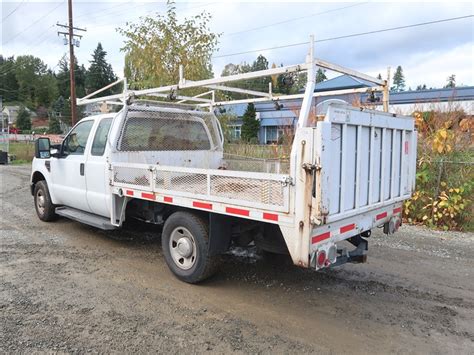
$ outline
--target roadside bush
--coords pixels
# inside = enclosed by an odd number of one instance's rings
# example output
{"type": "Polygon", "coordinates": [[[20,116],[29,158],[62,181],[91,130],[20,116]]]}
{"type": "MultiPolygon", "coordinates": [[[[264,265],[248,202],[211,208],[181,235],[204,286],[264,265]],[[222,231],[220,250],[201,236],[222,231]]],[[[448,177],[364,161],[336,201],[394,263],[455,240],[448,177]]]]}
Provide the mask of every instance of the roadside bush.
{"type": "Polygon", "coordinates": [[[473,118],[458,109],[443,111],[435,110],[427,112],[417,112],[413,113],[418,131],[418,161],[416,181],[416,190],[411,199],[404,203],[404,216],[409,223],[422,224],[433,228],[467,230],[474,230],[472,218],[474,212],[473,201],[474,183],[473,118]]]}

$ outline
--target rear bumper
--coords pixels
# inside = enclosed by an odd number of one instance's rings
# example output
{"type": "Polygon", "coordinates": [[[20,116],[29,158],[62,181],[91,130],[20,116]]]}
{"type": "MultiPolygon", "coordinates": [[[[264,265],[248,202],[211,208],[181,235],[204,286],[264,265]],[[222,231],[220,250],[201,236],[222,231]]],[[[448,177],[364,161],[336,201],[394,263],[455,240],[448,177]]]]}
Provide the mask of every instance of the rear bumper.
{"type": "Polygon", "coordinates": [[[390,234],[397,230],[401,223],[402,203],[398,202],[381,208],[372,210],[362,214],[353,216],[336,222],[313,228],[310,240],[310,265],[316,269],[320,269],[331,266],[337,266],[349,262],[365,262],[368,248],[368,243],[363,237],[370,237],[370,230],[376,227],[385,226],[384,231],[390,234]],[[349,240],[356,248],[349,252],[338,248],[336,243],[344,240],[349,240]],[[326,257],[326,261],[322,262],[324,254],[326,257]]]}

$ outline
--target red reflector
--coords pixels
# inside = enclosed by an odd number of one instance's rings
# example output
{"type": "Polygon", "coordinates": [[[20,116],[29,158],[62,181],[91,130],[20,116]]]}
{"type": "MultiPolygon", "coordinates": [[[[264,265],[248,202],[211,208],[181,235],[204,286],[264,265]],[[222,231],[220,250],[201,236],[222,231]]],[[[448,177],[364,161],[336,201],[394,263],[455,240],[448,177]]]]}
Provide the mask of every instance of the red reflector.
{"type": "Polygon", "coordinates": [[[249,216],[249,210],[237,209],[239,208],[226,207],[226,212],[228,213],[245,216],[249,216]]]}
{"type": "Polygon", "coordinates": [[[379,220],[384,218],[387,217],[387,212],[382,212],[384,213],[379,214],[376,216],[376,220],[379,220]]]}
{"type": "Polygon", "coordinates": [[[354,229],[355,229],[355,224],[351,224],[340,228],[340,234],[345,233],[354,229]]]}
{"type": "Polygon", "coordinates": [[[322,234],[317,236],[312,237],[312,244],[314,244],[324,240],[330,238],[330,232],[326,232],[322,234]]]}
{"type": "Polygon", "coordinates": [[[212,210],[212,204],[210,203],[206,203],[195,201],[193,201],[193,207],[201,208],[206,209],[212,210]]]}
{"type": "Polygon", "coordinates": [[[397,207],[399,208],[395,208],[393,211],[394,214],[397,214],[401,212],[402,211],[401,207],[397,207]]]}
{"type": "Polygon", "coordinates": [[[155,200],[155,195],[150,193],[142,193],[141,196],[142,194],[142,198],[151,199],[151,200],[155,200]]]}
{"type": "Polygon", "coordinates": [[[318,267],[322,267],[325,266],[326,259],[326,255],[325,251],[320,251],[317,256],[317,263],[318,267]]]}
{"type": "Polygon", "coordinates": [[[134,196],[134,192],[131,190],[126,190],[126,195],[130,196],[134,196]]]}
{"type": "Polygon", "coordinates": [[[164,202],[172,203],[173,202],[173,198],[171,197],[165,196],[164,198],[164,202]]]}
{"type": "Polygon", "coordinates": [[[278,215],[269,213],[263,213],[263,218],[269,220],[278,221],[278,215]]]}

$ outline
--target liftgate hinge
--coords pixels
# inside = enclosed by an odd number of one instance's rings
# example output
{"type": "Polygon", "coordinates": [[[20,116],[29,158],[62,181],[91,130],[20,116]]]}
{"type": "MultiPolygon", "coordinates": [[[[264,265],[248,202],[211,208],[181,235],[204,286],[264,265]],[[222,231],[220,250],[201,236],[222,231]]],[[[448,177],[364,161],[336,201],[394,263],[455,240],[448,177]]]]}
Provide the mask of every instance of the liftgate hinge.
{"type": "Polygon", "coordinates": [[[287,177],[284,177],[281,181],[282,186],[294,185],[293,180],[290,176],[285,176],[287,177]]]}
{"type": "Polygon", "coordinates": [[[302,166],[303,169],[308,172],[317,171],[321,170],[321,166],[319,164],[303,163],[302,166]]]}

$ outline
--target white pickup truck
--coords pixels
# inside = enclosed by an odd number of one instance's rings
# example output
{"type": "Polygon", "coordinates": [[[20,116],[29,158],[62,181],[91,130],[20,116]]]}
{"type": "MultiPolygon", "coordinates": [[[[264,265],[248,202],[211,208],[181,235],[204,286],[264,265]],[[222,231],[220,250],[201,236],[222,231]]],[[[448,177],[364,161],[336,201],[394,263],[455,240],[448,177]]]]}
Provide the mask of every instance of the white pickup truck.
{"type": "Polygon", "coordinates": [[[103,229],[120,228],[126,219],[135,218],[162,226],[162,246],[168,267],[177,277],[186,282],[195,283],[205,279],[216,270],[220,256],[233,245],[245,246],[254,244],[267,251],[288,253],[296,265],[313,268],[317,270],[350,262],[365,262],[368,247],[367,238],[374,227],[383,227],[386,234],[393,234],[401,224],[402,202],[411,196],[414,187],[416,163],[416,134],[413,118],[332,103],[322,121],[311,122],[312,98],[326,93],[314,93],[314,76],[317,66],[360,77],[375,84],[373,91],[382,91],[384,107],[388,107],[387,82],[311,57],[303,64],[195,82],[186,80],[181,72],[179,83],[168,87],[135,91],[124,89],[124,93],[100,98],[79,99],[78,104],[102,101],[123,106],[119,112],[84,118],[74,126],[60,145],[50,146],[49,138],[38,138],[32,167],[31,188],[38,217],[43,221],[52,221],[59,215],[103,229]],[[300,95],[277,96],[270,93],[246,92],[255,97],[237,102],[254,102],[302,98],[303,101],[292,147],[289,171],[275,173],[233,170],[224,158],[222,129],[214,113],[214,107],[236,102],[215,102],[214,90],[247,91],[222,85],[226,82],[307,70],[308,80],[305,93],[300,95]],[[171,97],[176,100],[197,102],[196,109],[167,106],[134,99],[145,95],[171,97]],[[203,94],[188,98],[178,95],[179,89],[208,87],[211,99],[205,99],[203,94]],[[341,245],[341,241],[349,241],[355,247],[351,251],[341,245]]]}

